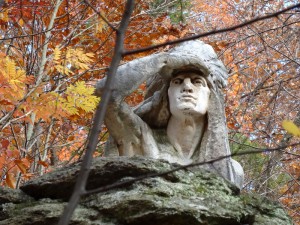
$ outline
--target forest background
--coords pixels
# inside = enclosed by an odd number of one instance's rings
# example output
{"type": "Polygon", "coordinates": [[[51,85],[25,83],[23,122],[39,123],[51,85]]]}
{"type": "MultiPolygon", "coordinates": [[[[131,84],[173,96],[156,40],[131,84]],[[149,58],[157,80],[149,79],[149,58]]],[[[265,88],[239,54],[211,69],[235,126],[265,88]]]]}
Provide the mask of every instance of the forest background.
{"type": "MultiPolygon", "coordinates": [[[[298,3],[296,0],[254,0],[250,1],[242,0],[137,0],[126,34],[124,45],[127,52],[133,51],[124,57],[122,63],[159,51],[165,51],[173,46],[168,45],[150,50],[142,49],[151,46],[206,33],[200,40],[212,45],[229,72],[229,82],[225,91],[227,119],[232,152],[243,152],[254,149],[266,150],[259,154],[244,155],[236,158],[242,163],[245,170],[246,178],[243,191],[259,193],[282,203],[286,208],[296,224],[300,224],[300,150],[299,145],[300,127],[300,10],[299,6],[273,17],[248,24],[226,32],[217,32],[223,29],[244,23],[252,19],[273,14],[298,3]],[[278,149],[278,151],[266,151],[269,149],[278,149]],[[290,130],[288,134],[283,126],[290,130]]],[[[119,24],[125,7],[125,2],[121,0],[90,1],[70,0],[1,0],[0,5],[0,163],[0,181],[1,185],[17,188],[28,180],[78,160],[84,154],[94,111],[100,99],[93,95],[95,82],[105,76],[112,59],[115,43],[115,31],[119,24]]],[[[133,106],[142,101],[145,89],[144,84],[125,100],[133,106]]],[[[101,156],[108,134],[103,126],[94,155],[101,156]]]]}

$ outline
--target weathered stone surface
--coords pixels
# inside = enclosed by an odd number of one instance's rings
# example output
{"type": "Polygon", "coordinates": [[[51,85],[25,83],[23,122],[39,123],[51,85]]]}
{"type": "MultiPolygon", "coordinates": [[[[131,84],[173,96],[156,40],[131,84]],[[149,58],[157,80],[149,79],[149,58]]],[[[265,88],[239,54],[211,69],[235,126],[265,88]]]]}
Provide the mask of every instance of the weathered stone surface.
{"type": "MultiPolygon", "coordinates": [[[[63,211],[63,207],[64,207],[66,203],[56,200],[47,199],[43,199],[38,201],[28,203],[14,204],[6,204],[2,210],[3,212],[0,218],[0,225],[54,225],[58,223],[59,218],[63,211]]],[[[98,212],[92,209],[88,209],[84,208],[79,205],[75,212],[70,225],[108,225],[112,223],[105,223],[98,214],[98,212]],[[93,221],[96,216],[97,220],[93,221]]]]}
{"type": "Polygon", "coordinates": [[[0,204],[7,203],[18,203],[27,201],[31,201],[33,199],[20,190],[17,190],[4,187],[0,187],[0,204]]]}
{"type": "MultiPolygon", "coordinates": [[[[161,172],[169,170],[174,167],[172,165],[164,161],[158,161],[151,159],[136,157],[131,158],[125,157],[106,157],[104,158],[96,158],[91,168],[88,185],[88,189],[100,187],[104,185],[108,185],[127,177],[135,177],[155,172],[161,172]]],[[[20,188],[29,195],[37,199],[42,198],[62,199],[67,200],[72,193],[73,186],[74,184],[80,168],[79,164],[75,164],[68,166],[30,181],[20,188]]],[[[170,179],[175,179],[175,176],[173,174],[166,176],[170,179]]]]}
{"type": "MultiPolygon", "coordinates": [[[[205,225],[236,225],[240,224],[259,225],[288,225],[293,223],[280,205],[259,196],[244,194],[239,195],[236,187],[217,175],[202,169],[195,168],[182,170],[169,175],[147,179],[104,192],[91,195],[82,198],[80,204],[74,214],[71,224],[76,224],[94,225],[98,224],[111,225],[135,225],[139,224],[148,225],[156,224],[163,225],[205,225]]],[[[70,196],[76,175],[79,169],[79,165],[75,164],[61,169],[34,180],[23,186],[22,190],[37,200],[12,201],[8,203],[4,200],[1,205],[0,224],[23,225],[56,224],[65,204],[65,199],[70,196]]],[[[152,173],[163,172],[176,167],[168,162],[138,157],[133,158],[123,157],[115,158],[97,158],[93,164],[88,187],[94,188],[152,173]]]]}

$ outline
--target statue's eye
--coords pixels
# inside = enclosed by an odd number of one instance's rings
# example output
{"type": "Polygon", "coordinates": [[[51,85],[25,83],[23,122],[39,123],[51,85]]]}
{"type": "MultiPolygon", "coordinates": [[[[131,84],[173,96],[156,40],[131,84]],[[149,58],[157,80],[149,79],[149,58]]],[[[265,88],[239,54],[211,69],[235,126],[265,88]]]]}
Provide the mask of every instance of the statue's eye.
{"type": "Polygon", "coordinates": [[[177,79],[173,79],[172,82],[174,84],[181,84],[182,83],[182,79],[176,78],[177,79]]]}
{"type": "Polygon", "coordinates": [[[204,85],[203,81],[201,80],[203,79],[196,78],[198,79],[193,79],[192,82],[193,84],[198,85],[204,85]]]}

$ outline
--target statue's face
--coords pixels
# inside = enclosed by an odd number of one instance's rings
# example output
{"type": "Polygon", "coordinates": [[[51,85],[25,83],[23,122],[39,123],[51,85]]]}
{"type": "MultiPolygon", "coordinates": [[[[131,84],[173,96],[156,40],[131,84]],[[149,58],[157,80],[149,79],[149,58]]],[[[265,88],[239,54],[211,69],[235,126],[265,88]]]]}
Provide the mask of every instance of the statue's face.
{"type": "Polygon", "coordinates": [[[178,75],[171,80],[169,89],[168,90],[168,94],[171,114],[175,116],[192,115],[197,116],[201,116],[206,114],[208,107],[209,102],[210,90],[205,79],[201,75],[194,73],[183,73],[178,75]]]}

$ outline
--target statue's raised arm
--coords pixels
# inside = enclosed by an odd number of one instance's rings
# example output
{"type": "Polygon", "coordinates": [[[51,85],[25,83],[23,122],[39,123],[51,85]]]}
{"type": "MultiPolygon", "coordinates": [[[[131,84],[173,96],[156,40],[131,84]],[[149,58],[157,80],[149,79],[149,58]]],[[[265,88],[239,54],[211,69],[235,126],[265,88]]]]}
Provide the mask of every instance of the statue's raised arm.
{"type": "MultiPolygon", "coordinates": [[[[113,84],[113,88],[112,99],[124,100],[121,99],[129,95],[138,88],[141,83],[142,83],[148,78],[159,72],[161,68],[165,65],[167,57],[167,53],[160,53],[154,54],[149,56],[134,60],[122,65],[117,69],[117,73],[116,78],[113,84]]],[[[96,90],[97,95],[101,95],[101,93],[105,84],[106,78],[104,78],[97,83],[96,90]]]]}
{"type": "MultiPolygon", "coordinates": [[[[166,63],[167,53],[158,53],[160,54],[155,54],[142,58],[134,60],[119,67],[117,71],[116,78],[113,84],[112,90],[113,88],[111,99],[108,105],[105,119],[105,123],[108,128],[111,137],[106,146],[105,153],[106,156],[111,155],[127,155],[125,156],[141,155],[158,158],[158,152],[154,141],[151,134],[152,132],[150,127],[135,113],[133,109],[124,102],[124,98],[129,95],[139,87],[143,82],[159,73],[160,69],[163,68],[166,63]]],[[[106,77],[97,83],[96,90],[96,95],[101,96],[106,81],[106,77]]]]}
{"type": "MultiPolygon", "coordinates": [[[[190,41],[179,45],[169,51],[134,60],[119,67],[117,71],[116,81],[114,83],[112,97],[107,110],[105,122],[112,137],[107,145],[105,155],[124,155],[128,156],[139,155],[164,159],[174,163],[185,164],[206,161],[219,158],[230,154],[224,108],[224,102],[222,88],[226,86],[227,78],[227,71],[223,64],[218,58],[212,47],[200,41],[190,41]],[[147,82],[147,90],[144,101],[135,108],[131,108],[124,102],[124,98],[132,93],[143,81],[147,82]]],[[[243,180],[243,170],[239,163],[229,157],[204,167],[219,174],[241,188],[243,180]]],[[[97,84],[96,92],[99,96],[104,88],[105,78],[97,84]]]]}

